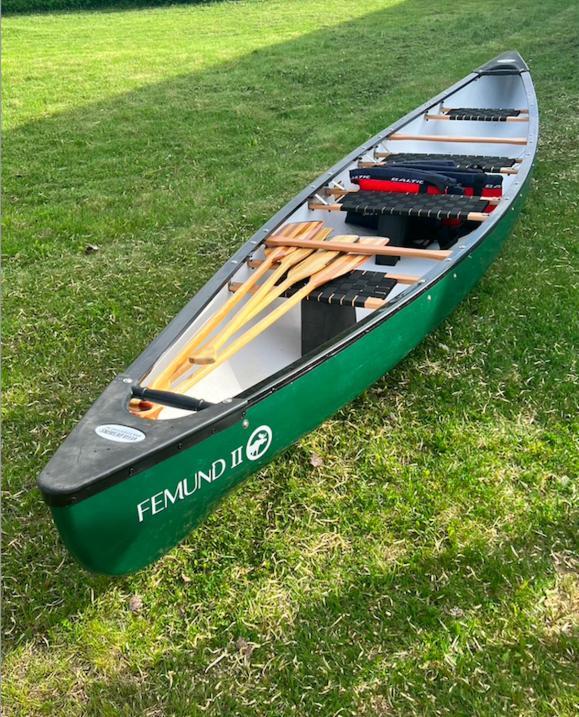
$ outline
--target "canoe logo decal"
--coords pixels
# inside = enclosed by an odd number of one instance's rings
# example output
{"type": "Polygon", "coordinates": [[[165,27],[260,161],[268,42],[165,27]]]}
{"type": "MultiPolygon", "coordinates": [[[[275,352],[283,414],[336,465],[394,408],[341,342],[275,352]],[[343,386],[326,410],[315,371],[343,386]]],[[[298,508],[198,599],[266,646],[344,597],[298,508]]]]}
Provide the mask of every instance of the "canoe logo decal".
{"type": "MultiPolygon", "coordinates": [[[[231,450],[229,456],[215,459],[211,464],[207,463],[188,476],[180,480],[175,487],[163,489],[139,502],[136,507],[137,517],[139,524],[147,519],[194,495],[199,491],[205,490],[207,485],[215,483],[230,470],[238,468],[245,460],[256,461],[264,455],[271,445],[273,433],[271,428],[266,425],[261,425],[252,432],[245,446],[242,444],[231,450]]],[[[116,428],[126,428],[121,425],[116,428]]]]}
{"type": "Polygon", "coordinates": [[[139,442],[145,439],[145,434],[141,431],[131,427],[118,424],[103,424],[95,427],[95,432],[101,437],[114,442],[125,443],[132,443],[139,442]]]}
{"type": "Polygon", "coordinates": [[[255,461],[263,456],[271,445],[272,437],[272,431],[270,427],[266,425],[262,425],[254,430],[249,439],[246,446],[246,455],[249,461],[255,461]]]}

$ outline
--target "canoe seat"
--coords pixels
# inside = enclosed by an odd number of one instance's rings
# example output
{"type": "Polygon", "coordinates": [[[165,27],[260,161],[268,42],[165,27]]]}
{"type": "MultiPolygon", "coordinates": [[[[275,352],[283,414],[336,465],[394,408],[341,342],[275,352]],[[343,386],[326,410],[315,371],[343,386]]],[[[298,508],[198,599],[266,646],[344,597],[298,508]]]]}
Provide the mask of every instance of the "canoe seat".
{"type": "Polygon", "coordinates": [[[506,122],[508,117],[515,117],[521,115],[520,110],[513,109],[493,108],[489,109],[479,108],[454,108],[446,111],[445,113],[450,120],[481,121],[506,122]]]}
{"type": "MultiPolygon", "coordinates": [[[[330,281],[308,295],[301,303],[301,354],[306,355],[328,341],[332,340],[341,333],[350,329],[357,323],[356,308],[362,308],[374,310],[380,307],[397,284],[397,279],[387,278],[383,272],[356,270],[346,275],[330,281]]],[[[284,295],[288,298],[301,288],[305,282],[292,287],[284,295]]]]}
{"type": "MultiPolygon", "coordinates": [[[[375,308],[386,299],[397,283],[396,279],[389,278],[381,272],[357,270],[348,274],[330,281],[312,292],[306,297],[306,301],[322,303],[337,306],[349,306],[357,308],[375,308]]],[[[291,296],[304,286],[306,282],[302,282],[291,287],[283,296],[287,297],[291,296]]]]}
{"type": "Polygon", "coordinates": [[[460,195],[398,194],[370,191],[358,191],[346,195],[338,201],[343,211],[350,212],[367,216],[379,216],[384,215],[414,217],[424,219],[452,219],[466,221],[470,213],[483,213],[489,205],[484,199],[460,195]]]}
{"type": "Polygon", "coordinates": [[[390,154],[383,160],[382,164],[388,165],[393,164],[405,164],[409,162],[438,161],[453,161],[454,165],[456,169],[480,169],[485,172],[491,173],[500,172],[501,168],[511,167],[515,164],[516,160],[509,157],[474,155],[432,154],[408,153],[400,153],[396,154],[390,154]]]}

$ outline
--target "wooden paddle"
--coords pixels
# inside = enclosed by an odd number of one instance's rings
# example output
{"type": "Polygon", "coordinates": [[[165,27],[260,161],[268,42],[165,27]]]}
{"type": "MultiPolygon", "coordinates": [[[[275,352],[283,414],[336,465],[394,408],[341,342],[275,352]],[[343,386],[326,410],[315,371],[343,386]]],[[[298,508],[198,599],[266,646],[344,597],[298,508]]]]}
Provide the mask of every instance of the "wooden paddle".
{"type": "MultiPolygon", "coordinates": [[[[265,282],[259,286],[253,283],[248,292],[253,295],[246,305],[239,309],[231,319],[204,345],[191,346],[191,353],[176,369],[170,378],[170,383],[174,382],[177,378],[190,369],[191,358],[192,352],[198,349],[200,357],[206,355],[211,356],[234,334],[256,315],[261,310],[259,307],[269,290],[273,288],[276,282],[286,274],[291,267],[301,262],[314,252],[315,248],[300,249],[293,247],[286,247],[286,255],[280,259],[279,264],[265,282]]],[[[322,241],[332,233],[332,229],[324,229],[315,236],[317,241],[322,241]]],[[[211,360],[200,360],[199,363],[211,363],[211,360]]],[[[291,240],[281,237],[285,241],[291,240]]]]}
{"type": "MultiPolygon", "coordinates": [[[[307,284],[270,313],[255,325],[230,344],[217,358],[215,363],[205,366],[189,377],[181,381],[177,386],[180,392],[184,393],[262,333],[289,311],[310,293],[320,286],[333,279],[337,278],[354,270],[366,260],[365,255],[344,255],[334,259],[331,263],[311,276],[307,284]]],[[[361,243],[373,246],[381,246],[386,240],[382,238],[362,238],[361,243]]]]}
{"type": "MultiPolygon", "coordinates": [[[[294,276],[296,265],[301,266],[303,261],[314,252],[316,248],[305,248],[299,249],[293,248],[296,250],[289,252],[280,262],[278,266],[260,286],[256,285],[249,290],[254,295],[210,341],[200,348],[199,352],[195,357],[194,362],[200,364],[213,362],[207,358],[214,356],[219,348],[224,345],[229,338],[239,331],[242,327],[263,310],[265,306],[273,300],[265,301],[269,294],[274,288],[277,282],[288,272],[288,277],[294,276]]],[[[333,229],[326,229],[316,236],[316,241],[323,242],[332,233],[333,229]]]]}
{"type": "MultiPolygon", "coordinates": [[[[273,276],[260,287],[260,291],[254,297],[224,328],[217,336],[200,349],[198,353],[190,356],[189,361],[196,364],[215,364],[218,349],[244,325],[260,313],[270,304],[292,286],[318,272],[337,256],[338,251],[323,251],[325,242],[315,239],[316,244],[309,248],[300,250],[310,255],[288,271],[287,278],[275,287],[276,282],[285,272],[281,274],[272,282],[273,276]]],[[[356,240],[356,236],[339,236],[332,239],[332,244],[337,246],[342,243],[350,243],[356,240]]],[[[332,230],[327,230],[329,235],[332,230]]]]}
{"type": "MultiPolygon", "coordinates": [[[[177,355],[153,380],[148,387],[156,389],[162,389],[167,387],[173,376],[183,364],[189,368],[188,357],[218,326],[225,318],[241,301],[276,262],[295,249],[281,246],[268,253],[263,263],[244,283],[238,294],[232,295],[222,307],[212,314],[192,338],[177,355]]],[[[323,231],[323,222],[318,221],[314,222],[302,222],[285,226],[273,235],[279,238],[309,237],[313,238],[323,231]]]]}

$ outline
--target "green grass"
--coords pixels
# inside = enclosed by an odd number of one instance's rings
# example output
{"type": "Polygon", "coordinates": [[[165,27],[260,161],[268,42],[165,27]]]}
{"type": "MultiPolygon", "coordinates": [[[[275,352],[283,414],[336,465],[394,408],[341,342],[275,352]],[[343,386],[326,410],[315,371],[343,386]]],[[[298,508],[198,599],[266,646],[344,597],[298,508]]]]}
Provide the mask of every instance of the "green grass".
{"type": "Polygon", "coordinates": [[[151,10],[12,17],[4,22],[5,119],[4,514],[4,715],[26,717],[39,715],[173,717],[240,715],[404,716],[447,715],[574,715],[577,709],[577,518],[574,483],[578,470],[576,364],[577,324],[577,8],[560,0],[462,3],[425,0],[279,0],[151,10]],[[491,57],[514,46],[531,64],[542,113],[541,144],[533,188],[521,220],[500,259],[462,307],[391,374],[248,482],[182,545],[149,570],[113,581],[83,573],[63,550],[33,481],[45,462],[103,386],[138,353],[247,236],[309,180],[378,130],[491,57]],[[143,601],[140,610],[129,609],[135,595],[143,601]]]}

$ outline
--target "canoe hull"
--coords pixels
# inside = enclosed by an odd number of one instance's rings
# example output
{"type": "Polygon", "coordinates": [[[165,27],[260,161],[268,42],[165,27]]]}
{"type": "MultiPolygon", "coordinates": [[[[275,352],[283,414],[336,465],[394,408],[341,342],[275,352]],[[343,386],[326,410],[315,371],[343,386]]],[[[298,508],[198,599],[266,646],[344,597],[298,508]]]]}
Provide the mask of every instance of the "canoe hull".
{"type": "Polygon", "coordinates": [[[505,215],[471,252],[411,301],[401,303],[400,308],[363,334],[298,377],[251,405],[236,423],[128,478],[77,503],[51,507],[55,522],[67,547],[83,566],[94,572],[117,575],[133,572],[153,562],[186,537],[227,493],[293,443],[312,430],[392,368],[455,309],[485,272],[500,250],[518,215],[529,184],[527,180],[505,215]]]}

